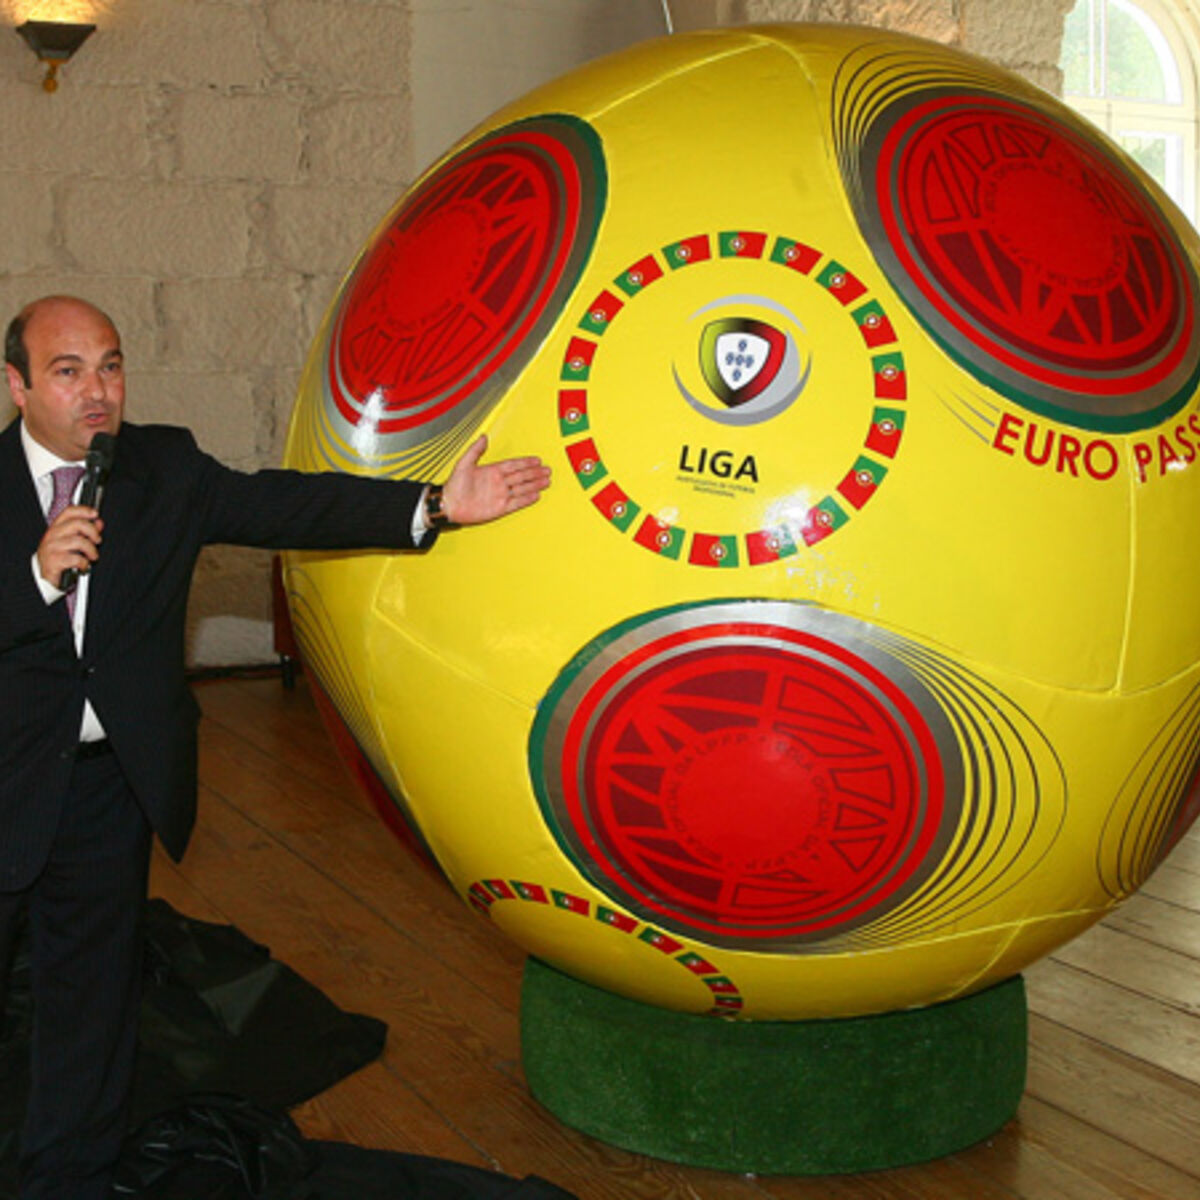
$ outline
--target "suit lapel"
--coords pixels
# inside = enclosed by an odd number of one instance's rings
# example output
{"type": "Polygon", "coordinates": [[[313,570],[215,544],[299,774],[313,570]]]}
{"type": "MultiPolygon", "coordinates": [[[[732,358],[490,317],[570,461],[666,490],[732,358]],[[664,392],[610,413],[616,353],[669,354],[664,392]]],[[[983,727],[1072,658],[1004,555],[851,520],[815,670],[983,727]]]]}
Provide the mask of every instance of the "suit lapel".
{"type": "Polygon", "coordinates": [[[89,589],[87,623],[85,642],[90,643],[97,630],[107,629],[123,590],[120,585],[127,572],[135,571],[138,554],[135,527],[145,514],[147,485],[136,454],[119,434],[111,473],[100,501],[100,511],[104,527],[99,559],[93,571],[89,589]]]}
{"type": "MultiPolygon", "coordinates": [[[[6,571],[32,573],[31,560],[46,529],[46,520],[22,445],[19,417],[0,434],[0,480],[4,489],[4,503],[0,505],[0,553],[6,571]]],[[[57,624],[60,633],[69,634],[69,614],[65,603],[50,606],[44,615],[49,629],[57,624]]]]}
{"type": "Polygon", "coordinates": [[[19,557],[28,558],[36,548],[45,529],[45,517],[41,507],[20,439],[20,420],[16,419],[0,435],[0,478],[3,482],[5,501],[0,507],[0,527],[3,531],[3,544],[5,556],[12,552],[19,557]]]}

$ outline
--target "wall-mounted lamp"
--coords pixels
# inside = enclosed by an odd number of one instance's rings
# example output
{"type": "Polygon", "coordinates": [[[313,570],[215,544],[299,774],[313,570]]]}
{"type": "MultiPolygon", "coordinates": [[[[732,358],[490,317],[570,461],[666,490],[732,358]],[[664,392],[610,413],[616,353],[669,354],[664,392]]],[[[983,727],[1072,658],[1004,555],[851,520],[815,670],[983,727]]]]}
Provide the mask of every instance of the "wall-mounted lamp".
{"type": "Polygon", "coordinates": [[[42,86],[48,92],[54,92],[58,88],[57,71],[59,66],[71,58],[97,26],[93,24],[75,24],[50,21],[29,20],[18,26],[16,31],[21,35],[47,69],[42,86]]]}

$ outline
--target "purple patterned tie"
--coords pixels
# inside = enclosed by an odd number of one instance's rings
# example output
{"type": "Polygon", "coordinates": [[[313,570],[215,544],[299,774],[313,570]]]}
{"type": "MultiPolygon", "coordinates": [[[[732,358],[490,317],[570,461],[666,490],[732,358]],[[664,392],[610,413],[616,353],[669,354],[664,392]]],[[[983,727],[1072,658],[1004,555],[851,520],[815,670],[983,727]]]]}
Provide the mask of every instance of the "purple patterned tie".
{"type": "MultiPolygon", "coordinates": [[[[85,472],[85,468],[80,465],[70,465],[57,468],[51,472],[54,490],[47,516],[47,525],[51,524],[71,502],[74,492],[85,472]]],[[[73,621],[76,595],[76,591],[67,592],[67,604],[69,614],[73,621]]]]}

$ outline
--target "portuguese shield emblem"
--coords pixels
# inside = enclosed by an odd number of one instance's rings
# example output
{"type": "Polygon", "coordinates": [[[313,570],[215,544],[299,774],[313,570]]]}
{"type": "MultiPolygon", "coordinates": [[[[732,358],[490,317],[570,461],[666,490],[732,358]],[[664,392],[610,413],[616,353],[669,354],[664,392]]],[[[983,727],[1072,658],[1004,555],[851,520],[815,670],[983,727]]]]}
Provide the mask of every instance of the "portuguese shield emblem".
{"type": "Polygon", "coordinates": [[[776,379],[784,360],[787,341],[782,333],[763,321],[751,319],[727,318],[710,323],[702,333],[700,347],[700,364],[704,379],[715,396],[728,408],[737,408],[758,396],[776,379]]]}

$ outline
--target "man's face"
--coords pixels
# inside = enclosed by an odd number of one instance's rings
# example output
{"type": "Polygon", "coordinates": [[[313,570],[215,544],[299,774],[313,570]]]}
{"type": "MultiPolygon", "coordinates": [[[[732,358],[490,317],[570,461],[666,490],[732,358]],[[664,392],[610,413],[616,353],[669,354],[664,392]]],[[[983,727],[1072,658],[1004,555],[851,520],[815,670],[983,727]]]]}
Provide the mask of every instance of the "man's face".
{"type": "Polygon", "coordinates": [[[27,386],[14,366],[6,365],[10,393],[35,441],[66,461],[79,461],[85,457],[94,435],[102,431],[116,436],[123,417],[125,382],[119,335],[103,313],[82,302],[61,297],[37,304],[26,323],[23,340],[29,357],[30,382],[27,386]]]}

